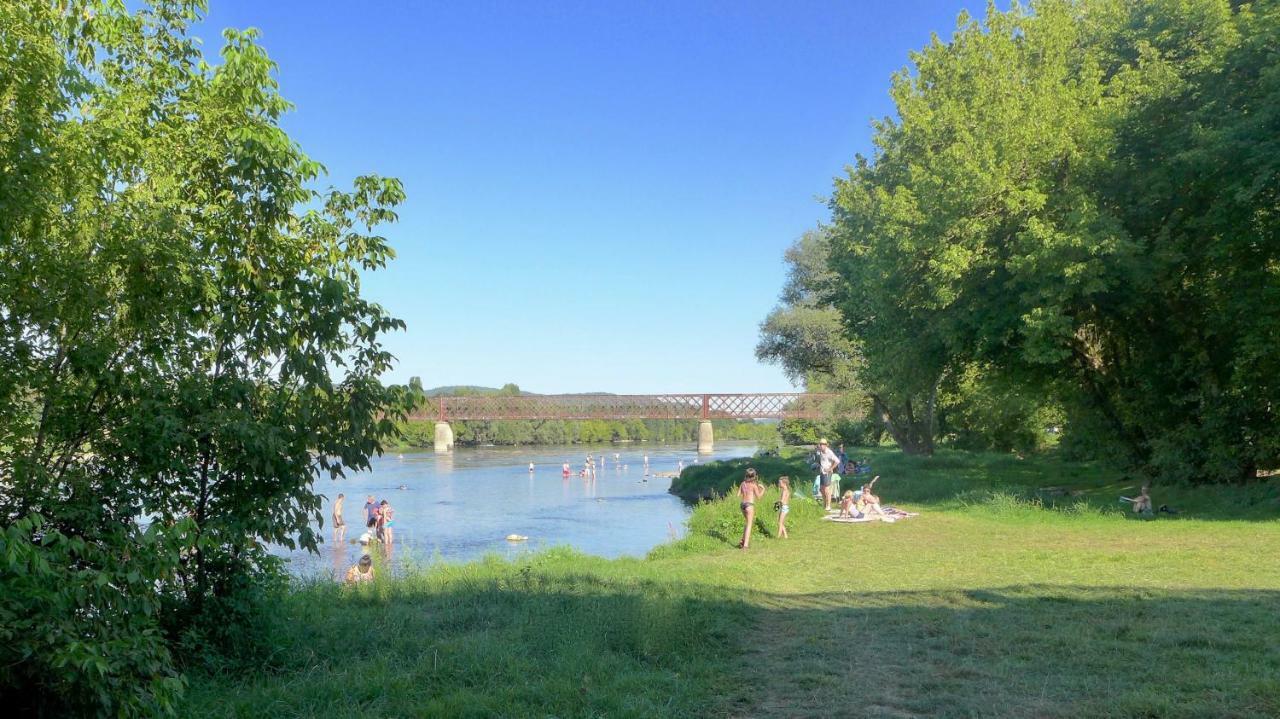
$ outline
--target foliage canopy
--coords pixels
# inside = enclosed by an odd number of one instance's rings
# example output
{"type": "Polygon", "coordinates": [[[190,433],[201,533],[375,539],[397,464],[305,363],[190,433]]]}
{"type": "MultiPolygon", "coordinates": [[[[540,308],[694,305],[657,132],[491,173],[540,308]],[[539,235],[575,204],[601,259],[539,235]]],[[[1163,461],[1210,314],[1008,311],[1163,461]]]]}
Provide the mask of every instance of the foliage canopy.
{"type": "Polygon", "coordinates": [[[1244,5],[1220,0],[1166,0],[1151,3],[1043,1],[1001,12],[991,8],[983,22],[963,16],[950,43],[934,38],[891,83],[898,117],[877,122],[875,157],[860,158],[836,184],[833,206],[833,259],[841,276],[836,302],[866,363],[864,382],[885,391],[876,404],[898,414],[933,405],[943,381],[975,363],[1007,382],[1062,399],[1076,429],[1094,427],[1093,439],[1116,447],[1136,468],[1169,479],[1236,480],[1280,461],[1280,356],[1272,349],[1280,330],[1280,35],[1280,3],[1244,5]]]}
{"type": "Polygon", "coordinates": [[[398,180],[358,177],[351,190],[314,189],[323,172],[278,125],[290,105],[279,95],[272,64],[252,31],[227,30],[219,64],[207,64],[187,27],[203,12],[203,1],[157,0],[133,11],[117,2],[19,0],[0,4],[0,520],[5,524],[0,604],[0,688],[25,687],[24,701],[127,716],[170,708],[179,688],[166,642],[179,639],[194,647],[233,640],[244,587],[273,572],[264,543],[315,548],[321,502],[312,481],[363,467],[393,430],[403,393],[385,389],[377,379],[392,361],[379,338],[403,324],[360,296],[360,274],[383,267],[394,252],[372,228],[393,220],[404,193],[398,180]],[[29,632],[22,627],[52,627],[78,617],[128,617],[108,632],[29,632]],[[68,580],[113,591],[74,591],[68,580]],[[58,601],[25,601],[44,592],[58,601]]]}

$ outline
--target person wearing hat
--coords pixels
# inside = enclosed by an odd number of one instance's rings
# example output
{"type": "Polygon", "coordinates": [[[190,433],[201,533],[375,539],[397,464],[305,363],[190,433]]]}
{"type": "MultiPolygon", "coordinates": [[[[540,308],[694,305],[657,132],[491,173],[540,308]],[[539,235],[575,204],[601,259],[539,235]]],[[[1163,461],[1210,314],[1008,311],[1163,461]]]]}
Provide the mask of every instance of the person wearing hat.
{"type": "Polygon", "coordinates": [[[820,480],[820,490],[823,500],[825,510],[830,510],[832,501],[832,475],[840,464],[839,458],[829,447],[826,438],[821,438],[816,453],[819,466],[820,480]]]}
{"type": "Polygon", "coordinates": [[[357,564],[350,567],[347,572],[345,580],[348,585],[374,581],[374,571],[370,555],[366,553],[361,558],[357,564]]]}

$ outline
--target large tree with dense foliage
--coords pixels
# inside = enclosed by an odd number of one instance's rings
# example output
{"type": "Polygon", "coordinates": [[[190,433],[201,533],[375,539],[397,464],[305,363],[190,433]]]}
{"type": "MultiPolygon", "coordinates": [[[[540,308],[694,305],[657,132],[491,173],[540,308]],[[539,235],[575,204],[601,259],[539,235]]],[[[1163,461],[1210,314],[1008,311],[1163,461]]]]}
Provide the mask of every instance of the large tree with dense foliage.
{"type": "Polygon", "coordinates": [[[914,69],[896,74],[891,87],[899,117],[878,124],[875,157],[861,158],[837,184],[834,200],[835,258],[843,278],[840,305],[871,367],[899,388],[903,400],[924,404],[947,373],[977,361],[1030,387],[1059,393],[1082,425],[1098,428],[1093,439],[1117,445],[1135,466],[1162,477],[1225,480],[1253,476],[1256,467],[1280,461],[1280,356],[1273,348],[1280,331],[1280,49],[1280,4],[1269,1],[1249,5],[1218,0],[1170,0],[1155,2],[1046,0],[1005,12],[991,10],[983,23],[963,16],[951,42],[936,40],[913,57],[914,69]]]}
{"type": "Polygon", "coordinates": [[[207,65],[187,28],[204,8],[200,0],[157,0],[134,10],[119,2],[21,0],[0,3],[0,518],[5,566],[0,577],[0,692],[25,704],[123,715],[163,711],[179,689],[165,638],[195,646],[227,640],[242,624],[245,592],[273,571],[264,543],[316,548],[321,501],[314,479],[368,466],[403,405],[377,379],[392,360],[379,339],[402,324],[360,296],[360,274],[384,266],[393,252],[371,228],[391,220],[403,194],[398,181],[362,176],[350,191],[314,189],[323,172],[278,125],[289,105],[277,92],[273,66],[251,31],[227,31],[220,63],[207,65]]]}

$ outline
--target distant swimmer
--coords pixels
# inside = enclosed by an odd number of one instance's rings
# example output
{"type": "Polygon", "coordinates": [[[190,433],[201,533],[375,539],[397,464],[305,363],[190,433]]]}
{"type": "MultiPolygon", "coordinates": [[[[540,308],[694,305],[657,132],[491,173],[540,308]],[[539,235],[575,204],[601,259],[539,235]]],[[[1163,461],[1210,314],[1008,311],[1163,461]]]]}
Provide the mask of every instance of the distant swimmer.
{"type": "Polygon", "coordinates": [[[614,456],[615,463],[619,463],[620,461],[620,453],[615,453],[614,456]]]}

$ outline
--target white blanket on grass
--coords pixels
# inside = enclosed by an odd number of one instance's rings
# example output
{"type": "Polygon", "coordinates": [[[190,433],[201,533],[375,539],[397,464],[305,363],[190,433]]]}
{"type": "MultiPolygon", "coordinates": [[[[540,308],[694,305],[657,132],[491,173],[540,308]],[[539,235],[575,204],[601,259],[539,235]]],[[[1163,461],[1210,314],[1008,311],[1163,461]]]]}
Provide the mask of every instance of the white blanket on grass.
{"type": "Polygon", "coordinates": [[[882,506],[881,509],[885,516],[873,515],[868,515],[860,517],[839,517],[839,510],[829,510],[824,520],[842,523],[863,523],[881,521],[888,519],[894,522],[912,517],[918,516],[920,513],[903,511],[891,506],[882,506]]]}

